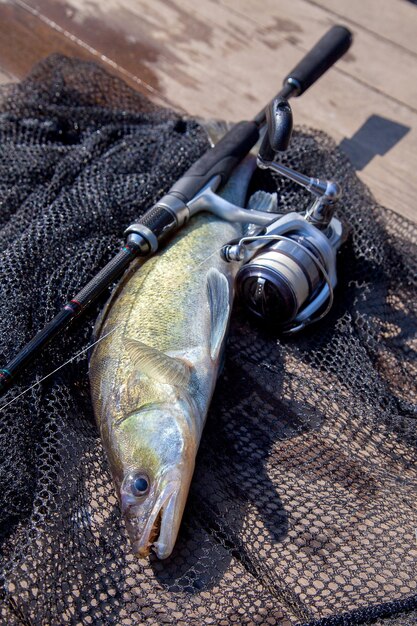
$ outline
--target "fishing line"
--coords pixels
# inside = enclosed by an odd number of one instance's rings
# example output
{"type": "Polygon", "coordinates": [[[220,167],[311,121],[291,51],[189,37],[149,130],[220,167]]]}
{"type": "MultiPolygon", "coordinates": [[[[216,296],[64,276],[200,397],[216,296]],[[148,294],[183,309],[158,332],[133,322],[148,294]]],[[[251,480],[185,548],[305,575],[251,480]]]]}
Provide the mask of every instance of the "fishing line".
{"type": "Polygon", "coordinates": [[[14,398],[5,404],[0,407],[0,412],[17,400],[22,396],[37,386],[57,372],[64,367],[73,361],[79,356],[83,354],[107,337],[123,324],[121,322],[97,340],[85,347],[80,351],[65,362],[49,373],[32,385],[23,391],[14,398]]]}
{"type": "MultiPolygon", "coordinates": [[[[10,401],[0,407],[0,412],[16,401],[21,397],[40,384],[70,363],[93,347],[107,337],[121,326],[123,323],[118,324],[98,339],[84,348],[65,362],[23,391],[10,401]]],[[[219,248],[200,262],[190,273],[194,273],[197,269],[215,255],[221,253],[222,247],[219,248]]]]}
{"type": "Polygon", "coordinates": [[[224,246],[222,246],[217,250],[216,250],[211,254],[200,262],[196,267],[191,273],[194,273],[197,269],[211,258],[221,252],[224,246]]]}

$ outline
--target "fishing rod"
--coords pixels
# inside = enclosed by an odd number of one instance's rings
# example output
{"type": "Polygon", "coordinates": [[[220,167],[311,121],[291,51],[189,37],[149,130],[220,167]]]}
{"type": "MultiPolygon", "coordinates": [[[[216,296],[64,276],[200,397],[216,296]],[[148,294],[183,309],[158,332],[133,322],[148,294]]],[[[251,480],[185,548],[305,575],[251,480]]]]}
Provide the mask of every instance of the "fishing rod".
{"type": "MultiPolygon", "coordinates": [[[[283,138],[275,139],[275,147],[281,148],[290,134],[286,126],[288,114],[281,125],[276,122],[279,108],[275,107],[275,117],[271,110],[276,102],[285,102],[292,97],[300,96],[330,68],[351,47],[352,33],[344,26],[333,26],[284,79],[282,88],[274,99],[250,121],[243,121],[235,125],[219,142],[200,157],[155,205],[125,231],[126,243],[114,258],[60,310],[58,314],[35,335],[0,372],[0,394],[7,389],[18,374],[40,350],[60,333],[113,283],[136,257],[146,258],[156,252],[162,243],[182,227],[198,211],[209,211],[224,219],[245,223],[249,221],[265,228],[271,223],[271,216],[260,211],[250,211],[250,220],[247,210],[232,205],[215,194],[216,190],[227,181],[233,170],[259,140],[261,131],[268,121],[268,141],[274,143],[274,132],[283,128],[283,138]]],[[[273,237],[286,237],[284,232],[277,233],[268,232],[269,240],[263,234],[263,243],[273,241],[273,237]]],[[[258,158],[258,166],[272,168],[272,159],[258,158]]],[[[264,150],[268,157],[272,157],[271,149],[267,146],[264,150]]],[[[240,255],[242,246],[250,242],[241,242],[240,255]]],[[[229,249],[229,261],[233,256],[229,249]]]]}

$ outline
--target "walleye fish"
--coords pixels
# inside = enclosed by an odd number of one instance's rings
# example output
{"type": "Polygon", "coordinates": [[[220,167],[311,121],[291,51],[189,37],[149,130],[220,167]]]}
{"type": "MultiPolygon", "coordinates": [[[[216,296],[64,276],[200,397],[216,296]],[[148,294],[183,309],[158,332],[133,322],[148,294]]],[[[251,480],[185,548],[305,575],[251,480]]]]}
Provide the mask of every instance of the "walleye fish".
{"type": "MultiPolygon", "coordinates": [[[[173,552],[194,469],[196,456],[218,372],[233,300],[233,283],[238,264],[224,262],[219,253],[222,245],[242,234],[242,225],[228,223],[206,213],[194,216],[164,250],[124,275],[96,326],[96,337],[105,337],[95,346],[90,359],[89,371],[94,410],[127,529],[135,555],[147,557],[152,547],[161,560],[173,552]]],[[[254,168],[254,160],[249,156],[236,170],[220,195],[243,207],[249,181],[254,168]]]]}

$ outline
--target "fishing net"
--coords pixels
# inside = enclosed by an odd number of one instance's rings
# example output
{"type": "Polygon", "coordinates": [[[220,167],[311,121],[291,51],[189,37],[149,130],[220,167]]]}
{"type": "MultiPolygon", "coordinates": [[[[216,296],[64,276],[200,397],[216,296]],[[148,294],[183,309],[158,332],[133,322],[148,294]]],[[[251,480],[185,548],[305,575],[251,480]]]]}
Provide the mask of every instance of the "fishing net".
{"type": "MultiPolygon", "coordinates": [[[[283,339],[269,334],[248,320],[237,304],[233,313],[224,366],[208,416],[182,527],[173,555],[166,561],[136,559],[132,554],[93,417],[85,352],[0,411],[1,624],[13,625],[113,624],[118,625],[184,624],[342,625],[370,623],[417,624],[416,565],[417,553],[415,363],[415,227],[400,216],[378,206],[333,141],[321,132],[300,128],[282,161],[307,173],[339,180],[345,193],[337,214],[351,226],[351,236],[339,256],[339,282],[333,309],[325,320],[296,337],[283,339]]],[[[27,80],[1,89],[0,119],[0,364],[5,364],[120,247],[123,230],[156,201],[207,147],[207,133],[197,122],[159,108],[93,64],[55,56],[38,65],[27,80]]],[[[91,344],[93,323],[106,297],[42,353],[2,400],[2,405],[91,344]]],[[[309,196],[291,183],[258,172],[252,188],[278,189],[281,211],[305,208],[309,196]]]]}

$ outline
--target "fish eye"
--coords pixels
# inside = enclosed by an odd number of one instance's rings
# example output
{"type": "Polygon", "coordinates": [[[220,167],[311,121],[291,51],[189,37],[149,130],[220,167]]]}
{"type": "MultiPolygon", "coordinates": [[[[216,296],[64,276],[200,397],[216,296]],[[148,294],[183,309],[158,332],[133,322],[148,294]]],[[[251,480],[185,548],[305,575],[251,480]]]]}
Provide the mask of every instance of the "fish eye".
{"type": "Polygon", "coordinates": [[[130,487],[132,494],[136,497],[141,497],[147,494],[149,490],[149,479],[146,475],[142,474],[137,474],[132,477],[130,487]]]}

